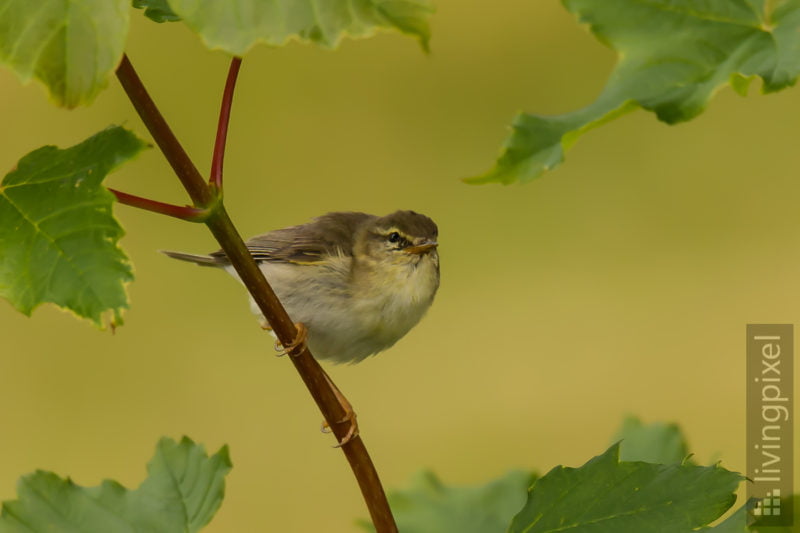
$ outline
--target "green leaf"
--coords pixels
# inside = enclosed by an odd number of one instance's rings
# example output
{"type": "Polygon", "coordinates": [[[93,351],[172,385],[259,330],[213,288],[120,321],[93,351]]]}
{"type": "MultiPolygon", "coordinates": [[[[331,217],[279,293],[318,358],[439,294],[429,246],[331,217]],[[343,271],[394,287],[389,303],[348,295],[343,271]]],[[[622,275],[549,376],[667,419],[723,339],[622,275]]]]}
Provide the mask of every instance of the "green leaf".
{"type": "Polygon", "coordinates": [[[564,160],[564,152],[586,131],[640,107],[655,113],[660,120],[672,124],[692,119],[704,110],[713,94],[729,82],[738,93],[744,93],[750,78],[757,76],[762,79],[764,92],[773,92],[793,85],[800,70],[800,0],[779,0],[775,9],[768,13],[764,0],[615,0],[564,0],[565,5],[602,42],[617,51],[619,60],[604,89],[595,102],[585,108],[558,116],[545,116],[523,113],[514,118],[512,133],[493,169],[482,175],[464,180],[469,183],[501,183],[526,182],[559,165],[564,160]]]}
{"type": "Polygon", "coordinates": [[[130,132],[120,127],[111,127],[70,148],[61,150],[54,146],[45,146],[26,155],[0,183],[0,295],[8,300],[21,312],[29,316],[40,303],[51,302],[101,325],[104,312],[113,312],[115,322],[121,321],[121,310],[128,307],[125,283],[133,279],[131,268],[118,243],[124,232],[112,215],[114,196],[100,185],[106,175],[122,163],[136,155],[146,144],[130,132]]]}
{"type": "Polygon", "coordinates": [[[144,15],[158,23],[178,21],[181,19],[172,10],[168,5],[166,0],[133,0],[133,8],[145,9],[144,15]]]}
{"type": "Polygon", "coordinates": [[[747,533],[750,531],[747,526],[747,505],[742,505],[739,509],[724,521],[712,528],[703,528],[703,530],[707,530],[713,533],[747,533]]]}
{"type": "MultiPolygon", "coordinates": [[[[795,533],[795,529],[791,526],[776,526],[760,527],[756,525],[748,525],[748,510],[752,509],[756,502],[755,497],[740,507],[730,516],[722,522],[711,528],[702,528],[701,531],[708,531],[712,533],[795,533]]],[[[795,506],[800,500],[800,495],[794,495],[795,506]]]]}
{"type": "Polygon", "coordinates": [[[376,31],[389,29],[416,36],[427,52],[429,36],[428,18],[433,10],[428,0],[309,0],[170,0],[169,5],[177,15],[181,17],[192,30],[199,34],[208,48],[221,49],[240,57],[256,43],[261,42],[274,46],[281,46],[291,39],[318,44],[327,48],[335,48],[345,35],[355,38],[371,37],[376,31]]]}
{"type": "Polygon", "coordinates": [[[163,437],[158,444],[155,455],[148,465],[148,477],[136,490],[128,490],[115,481],[105,480],[98,487],[85,488],[49,472],[39,471],[21,478],[18,483],[18,500],[3,503],[0,515],[0,533],[42,533],[46,532],[115,533],[145,532],[154,533],[196,532],[208,523],[221,505],[225,488],[224,477],[232,467],[226,445],[209,458],[203,447],[184,437],[180,443],[163,437]]]}
{"type": "Polygon", "coordinates": [[[673,424],[656,423],[645,425],[637,418],[632,416],[625,419],[621,428],[612,441],[621,441],[620,448],[620,461],[642,461],[663,464],[681,463],[687,458],[688,452],[686,440],[678,426],[673,424]]]}
{"type": "Polygon", "coordinates": [[[105,87],[109,76],[116,68],[122,56],[129,26],[129,2],[125,0],[1,0],[0,5],[0,62],[8,65],[25,84],[33,77],[44,82],[56,104],[70,108],[91,102],[100,90],[105,87]]]}
{"type": "MultiPolygon", "coordinates": [[[[419,473],[409,489],[402,491],[395,491],[389,494],[389,502],[399,530],[404,533],[424,533],[428,532],[447,533],[502,533],[506,531],[508,523],[525,502],[528,488],[536,477],[532,473],[517,471],[510,472],[503,477],[482,486],[472,487],[447,487],[432,472],[424,471],[419,473]]],[[[362,527],[368,531],[374,531],[372,524],[367,522],[361,522],[362,527]]]]}
{"type": "Polygon", "coordinates": [[[734,492],[743,476],[716,466],[706,467],[676,464],[666,465],[637,462],[619,462],[619,445],[615,444],[603,454],[592,459],[580,468],[556,467],[533,484],[524,508],[514,518],[509,529],[510,533],[534,533],[564,531],[575,533],[590,533],[612,531],[616,533],[686,533],[711,522],[723,514],[736,500],[734,492]]]}

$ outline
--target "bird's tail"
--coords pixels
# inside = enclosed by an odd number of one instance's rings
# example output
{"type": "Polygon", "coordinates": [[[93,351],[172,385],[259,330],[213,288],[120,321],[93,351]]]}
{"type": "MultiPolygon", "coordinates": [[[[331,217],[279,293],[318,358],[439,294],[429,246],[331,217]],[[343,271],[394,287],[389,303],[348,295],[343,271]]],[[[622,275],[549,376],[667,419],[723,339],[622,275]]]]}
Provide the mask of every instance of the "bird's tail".
{"type": "Polygon", "coordinates": [[[182,252],[163,250],[160,251],[160,252],[172,258],[197,264],[201,266],[221,266],[225,263],[220,258],[209,255],[190,254],[182,252]]]}

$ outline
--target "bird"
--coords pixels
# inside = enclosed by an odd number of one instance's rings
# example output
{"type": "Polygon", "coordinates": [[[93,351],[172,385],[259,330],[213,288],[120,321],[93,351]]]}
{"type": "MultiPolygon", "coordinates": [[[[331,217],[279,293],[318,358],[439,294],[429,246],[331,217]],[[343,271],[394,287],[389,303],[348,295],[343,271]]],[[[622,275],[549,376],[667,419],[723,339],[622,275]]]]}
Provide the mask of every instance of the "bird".
{"type": "MultiPolygon", "coordinates": [[[[275,230],[252,238],[245,244],[292,319],[304,326],[307,345],[316,358],[337,363],[356,363],[391,347],[420,321],[432,304],[440,283],[440,271],[438,249],[438,226],[428,216],[409,210],[399,210],[383,217],[359,212],[332,212],[316,217],[306,223],[275,230]]],[[[204,266],[222,268],[238,279],[238,275],[222,250],[203,255],[164,250],[166,256],[204,266]]],[[[270,328],[251,296],[250,301],[252,311],[259,316],[263,327],[270,328]]]]}

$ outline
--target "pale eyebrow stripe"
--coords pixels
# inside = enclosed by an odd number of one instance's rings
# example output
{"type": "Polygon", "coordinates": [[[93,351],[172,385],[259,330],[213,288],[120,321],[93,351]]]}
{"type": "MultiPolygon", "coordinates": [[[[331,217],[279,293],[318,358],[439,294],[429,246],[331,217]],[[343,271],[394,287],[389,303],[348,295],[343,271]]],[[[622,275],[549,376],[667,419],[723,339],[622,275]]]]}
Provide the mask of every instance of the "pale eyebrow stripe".
{"type": "Polygon", "coordinates": [[[379,233],[383,236],[387,236],[391,234],[392,233],[396,232],[406,239],[410,239],[410,236],[401,230],[395,227],[391,227],[391,228],[385,230],[381,229],[379,233]]]}

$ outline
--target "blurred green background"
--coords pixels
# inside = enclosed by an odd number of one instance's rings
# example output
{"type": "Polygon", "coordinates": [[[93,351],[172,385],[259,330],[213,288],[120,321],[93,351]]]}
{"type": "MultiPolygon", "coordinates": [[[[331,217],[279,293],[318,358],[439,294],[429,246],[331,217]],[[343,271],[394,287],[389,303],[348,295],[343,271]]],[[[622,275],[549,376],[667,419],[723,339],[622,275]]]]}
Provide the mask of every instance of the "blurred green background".
{"type": "MultiPolygon", "coordinates": [[[[596,42],[557,2],[504,1],[487,8],[484,2],[439,0],[433,22],[432,54],[425,57],[413,40],[393,34],[344,43],[336,53],[295,44],[283,49],[256,48],[245,58],[236,97],[226,162],[226,204],[244,236],[304,221],[329,210],[360,210],[380,214],[407,207],[430,215],[440,226],[442,286],[434,306],[421,324],[391,350],[356,366],[327,367],[358,411],[362,434],[387,487],[404,487],[414,472],[428,466],[449,483],[480,483],[515,467],[548,471],[555,464],[578,465],[603,451],[626,413],[681,423],[700,462],[721,458],[728,468],[744,471],[744,335],[747,322],[800,323],[798,132],[800,105],[797,89],[766,97],[756,93],[744,100],[725,88],[699,120],[669,128],[642,111],[590,133],[568,154],[565,166],[526,186],[466,186],[457,179],[489,169],[516,111],[561,113],[590,103],[615,62],[613,53],[596,42]]],[[[227,275],[166,259],[157,249],[205,252],[217,248],[205,228],[119,206],[116,210],[128,233],[122,243],[136,267],[125,325],[112,336],[47,305],[27,319],[0,301],[0,500],[12,499],[18,476],[42,467],[90,486],[109,476],[135,488],[159,437],[188,435],[213,450],[229,443],[234,464],[223,507],[207,531],[355,531],[354,520],[367,514],[345,460],[317,430],[321,418],[288,360],[273,358],[272,342],[250,314],[243,289],[227,275]]],[[[229,58],[208,50],[181,24],[155,25],[136,12],[128,48],[131,59],[187,149],[205,171],[209,164],[218,105],[229,58]]],[[[4,123],[0,165],[9,170],[23,154],[45,143],[68,147],[113,122],[147,134],[114,80],[93,107],[69,112],[50,106],[40,85],[21,87],[10,72],[1,70],[0,111],[4,123]]],[[[109,184],[127,191],[181,204],[187,199],[157,150],[151,150],[109,178],[109,184]]]]}

